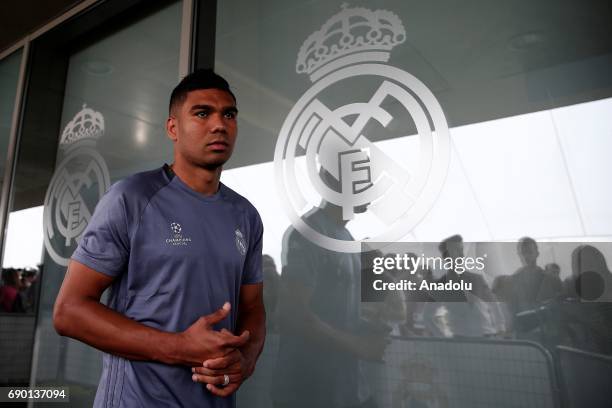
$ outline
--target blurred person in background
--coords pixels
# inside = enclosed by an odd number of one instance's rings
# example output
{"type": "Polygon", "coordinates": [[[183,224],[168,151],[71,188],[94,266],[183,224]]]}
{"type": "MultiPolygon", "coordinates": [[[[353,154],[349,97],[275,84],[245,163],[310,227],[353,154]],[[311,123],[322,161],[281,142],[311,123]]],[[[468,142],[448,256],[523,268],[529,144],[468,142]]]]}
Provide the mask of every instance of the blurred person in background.
{"type": "Polygon", "coordinates": [[[604,255],[596,248],[590,245],[581,245],[572,252],[572,276],[565,281],[565,293],[568,300],[562,304],[561,313],[568,327],[570,340],[570,345],[585,350],[603,354],[612,354],[612,274],[608,268],[604,255]]]}
{"type": "MultiPolygon", "coordinates": [[[[314,407],[337,408],[374,408],[376,404],[369,387],[363,360],[382,362],[383,354],[388,343],[387,334],[389,330],[365,321],[360,317],[361,260],[359,254],[336,252],[324,248],[306,238],[291,226],[284,234],[282,249],[281,294],[279,304],[279,347],[273,396],[275,408],[307,408],[314,407]]],[[[302,220],[312,228],[325,236],[343,240],[353,240],[344,220],[341,207],[324,200],[319,206],[313,208],[302,216],[302,220]]],[[[320,178],[329,185],[339,190],[339,181],[321,166],[320,178]]],[[[363,212],[367,208],[357,207],[354,212],[363,212]]]]}
{"type": "Polygon", "coordinates": [[[34,269],[27,269],[22,272],[22,288],[19,293],[25,312],[30,313],[35,312],[37,294],[38,290],[39,275],[38,270],[34,269]]]}
{"type": "MultiPolygon", "coordinates": [[[[483,277],[475,272],[465,271],[460,273],[451,268],[436,282],[440,283],[453,282],[457,283],[461,281],[471,284],[471,290],[436,291],[429,294],[436,300],[425,305],[424,318],[430,332],[434,335],[445,337],[471,337],[492,336],[498,333],[497,325],[495,321],[496,314],[488,304],[497,301],[483,277]]],[[[456,260],[464,257],[463,237],[457,234],[443,240],[438,247],[442,258],[456,260]]]]}
{"type": "Polygon", "coordinates": [[[280,286],[280,277],[274,260],[270,255],[264,254],[262,257],[262,261],[264,285],[264,290],[263,295],[266,314],[266,324],[268,332],[276,332],[278,328],[277,313],[277,308],[280,286]]]}
{"type": "Polygon", "coordinates": [[[20,313],[25,312],[25,308],[22,302],[22,298],[19,294],[23,287],[21,274],[21,270],[12,268],[6,268],[2,270],[2,279],[3,283],[0,289],[0,304],[2,312],[15,313],[20,313]]]}
{"type": "Polygon", "coordinates": [[[552,275],[545,272],[541,267],[537,265],[537,260],[540,255],[536,241],[528,236],[520,239],[517,245],[517,253],[521,261],[522,266],[510,276],[508,283],[510,287],[509,301],[512,312],[515,314],[532,309],[542,302],[548,300],[552,299],[560,294],[562,290],[559,280],[552,275]]]}

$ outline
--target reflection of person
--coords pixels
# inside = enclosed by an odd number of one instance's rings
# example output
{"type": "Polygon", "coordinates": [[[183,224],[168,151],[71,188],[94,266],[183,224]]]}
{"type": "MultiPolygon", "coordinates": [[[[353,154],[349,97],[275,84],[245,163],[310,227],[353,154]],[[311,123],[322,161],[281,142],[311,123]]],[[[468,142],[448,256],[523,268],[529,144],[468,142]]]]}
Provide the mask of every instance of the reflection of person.
{"type": "MultiPolygon", "coordinates": [[[[327,407],[370,407],[374,404],[368,392],[364,374],[360,368],[360,359],[380,361],[386,344],[385,333],[365,324],[359,317],[360,287],[360,258],[358,254],[332,252],[322,248],[307,239],[291,227],[286,233],[283,242],[283,267],[281,277],[282,285],[280,307],[280,334],[274,395],[275,407],[327,407]]],[[[325,201],[321,206],[310,211],[301,218],[317,232],[335,239],[348,240],[353,239],[342,216],[342,208],[325,201]]],[[[321,170],[322,179],[329,184],[337,183],[330,174],[321,170]]]]}
{"type": "Polygon", "coordinates": [[[174,146],[174,164],[134,175],[112,186],[99,203],[72,258],[54,308],[54,324],[59,334],[72,337],[105,351],[103,370],[94,406],[146,407],[163,406],[231,407],[235,405],[233,393],[254,370],[255,362],[263,346],[265,331],[261,256],[263,227],[257,211],[249,202],[219,181],[222,166],[231,156],[237,131],[235,98],[225,80],[209,70],[199,70],[185,77],[172,93],[166,131],[174,146]],[[108,307],[100,303],[101,293],[112,284],[108,307]]]}
{"type": "MultiPolygon", "coordinates": [[[[496,299],[485,280],[481,275],[466,270],[460,273],[451,268],[437,281],[441,283],[462,281],[471,284],[471,290],[455,290],[431,294],[434,299],[443,303],[431,303],[426,305],[427,322],[432,333],[444,336],[470,336],[474,337],[495,335],[498,331],[497,321],[500,317],[494,303],[496,299]]],[[[442,258],[456,260],[464,257],[463,239],[461,235],[454,235],[447,238],[440,243],[438,248],[442,258]]]]}
{"type": "MultiPolygon", "coordinates": [[[[434,301],[428,291],[424,290],[415,290],[406,293],[406,316],[405,323],[400,328],[400,335],[405,336],[423,335],[427,334],[423,320],[423,314],[428,302],[434,301]]],[[[424,281],[428,283],[434,282],[433,272],[424,265],[419,267],[413,272],[404,273],[403,279],[414,282],[416,288],[420,288],[421,283],[424,281]]],[[[408,258],[413,259],[417,258],[416,253],[407,253],[408,258]]]]}
{"type": "Polygon", "coordinates": [[[539,255],[539,251],[536,241],[528,237],[524,237],[517,243],[517,251],[523,266],[511,275],[508,281],[510,288],[510,295],[508,299],[509,305],[514,314],[535,308],[542,302],[553,298],[559,294],[562,290],[560,280],[551,275],[547,274],[542,268],[537,265],[537,259],[539,255]]]}
{"type": "MultiPolygon", "coordinates": [[[[484,278],[479,274],[466,270],[461,273],[457,273],[454,269],[448,269],[445,274],[439,281],[443,283],[450,281],[458,282],[462,280],[467,283],[471,283],[472,288],[470,292],[481,300],[488,302],[496,300],[484,278]]],[[[443,259],[451,258],[455,260],[464,257],[464,249],[462,236],[457,234],[447,238],[440,243],[438,248],[443,259]]],[[[457,291],[450,296],[456,296],[462,301],[465,293],[457,291]]]]}
{"type": "Polygon", "coordinates": [[[560,266],[556,263],[549,263],[545,265],[545,272],[555,277],[560,279],[560,271],[561,273],[560,266]]]}
{"type": "Polygon", "coordinates": [[[572,252],[572,276],[565,281],[566,292],[569,297],[575,297],[591,301],[595,300],[608,302],[612,302],[612,274],[609,270],[605,259],[602,253],[596,248],[590,245],[581,245],[572,252]]]}
{"type": "Polygon", "coordinates": [[[578,348],[604,354],[612,354],[612,274],[608,268],[607,263],[602,253],[595,247],[588,245],[581,245],[572,252],[572,277],[566,280],[566,294],[569,301],[562,304],[560,309],[568,328],[571,345],[578,348]]]}
{"type": "Polygon", "coordinates": [[[280,277],[274,260],[270,255],[263,255],[262,258],[263,276],[265,288],[263,293],[265,309],[266,309],[266,324],[269,332],[277,332],[277,314],[276,310],[278,301],[280,281],[280,277]]]}
{"type": "Polygon", "coordinates": [[[25,312],[35,312],[35,305],[38,287],[38,275],[37,270],[27,269],[22,272],[22,280],[21,278],[22,286],[19,295],[25,312]]]}
{"type": "Polygon", "coordinates": [[[22,300],[19,294],[23,287],[20,270],[12,268],[7,268],[2,270],[2,278],[3,284],[0,288],[0,307],[2,312],[24,312],[25,310],[22,300]]]}

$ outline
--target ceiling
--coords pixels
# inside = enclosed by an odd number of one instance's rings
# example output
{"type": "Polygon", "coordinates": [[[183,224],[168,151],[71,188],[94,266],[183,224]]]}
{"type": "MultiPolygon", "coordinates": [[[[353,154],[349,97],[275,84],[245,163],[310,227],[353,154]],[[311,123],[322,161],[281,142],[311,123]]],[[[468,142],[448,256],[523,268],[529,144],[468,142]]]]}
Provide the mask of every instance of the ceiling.
{"type": "MultiPolygon", "coordinates": [[[[535,2],[527,0],[468,0],[460,2],[445,0],[426,2],[415,0],[371,0],[350,3],[352,7],[360,6],[391,11],[399,16],[406,30],[407,41],[393,49],[389,63],[415,76],[431,90],[442,105],[449,124],[453,127],[602,98],[612,95],[612,81],[609,74],[610,60],[612,56],[612,3],[608,0],[543,0],[535,2]]],[[[215,59],[217,69],[225,75],[236,90],[243,122],[241,132],[250,136],[232,157],[232,167],[272,160],[277,135],[283,121],[295,103],[312,84],[306,75],[294,72],[297,54],[304,40],[340,9],[340,1],[302,1],[260,0],[248,2],[221,2],[218,7],[215,59]]],[[[337,96],[349,96],[360,101],[361,84],[345,87],[337,96]]]]}
{"type": "Polygon", "coordinates": [[[14,44],[29,34],[51,21],[82,1],[83,0],[47,0],[43,1],[29,0],[22,0],[20,1],[9,1],[0,3],[0,26],[2,29],[0,32],[0,52],[14,44]]]}
{"type": "MultiPolygon", "coordinates": [[[[466,0],[459,5],[451,0],[440,0],[433,4],[411,0],[360,1],[370,8],[391,10],[401,17],[407,33],[407,41],[394,50],[389,63],[419,78],[436,96],[443,108],[450,128],[603,98],[612,95],[612,82],[609,71],[612,52],[611,3],[607,0],[544,0],[535,3],[527,0],[507,1],[466,0]]],[[[178,50],[178,14],[170,19],[158,16],[102,37],[72,55],[61,127],[79,110],[85,101],[107,117],[108,135],[104,140],[109,168],[130,173],[152,160],[156,162],[169,150],[163,129],[167,95],[176,82],[178,50]],[[113,68],[105,77],[86,68],[92,64],[106,63],[113,68]]],[[[227,169],[271,161],[280,127],[295,103],[312,84],[306,76],[295,74],[295,59],[302,42],[340,9],[339,1],[305,1],[258,0],[252,1],[219,2],[217,13],[216,69],[230,81],[238,97],[240,110],[240,142],[227,169]]],[[[36,2],[26,0],[0,5],[0,49],[8,46],[78,3],[73,0],[36,2]]],[[[329,102],[342,104],[341,100],[362,100],[372,91],[359,83],[329,96],[329,102]]],[[[46,187],[47,174],[39,180],[46,187]]],[[[28,173],[28,181],[40,178],[28,173]]]]}

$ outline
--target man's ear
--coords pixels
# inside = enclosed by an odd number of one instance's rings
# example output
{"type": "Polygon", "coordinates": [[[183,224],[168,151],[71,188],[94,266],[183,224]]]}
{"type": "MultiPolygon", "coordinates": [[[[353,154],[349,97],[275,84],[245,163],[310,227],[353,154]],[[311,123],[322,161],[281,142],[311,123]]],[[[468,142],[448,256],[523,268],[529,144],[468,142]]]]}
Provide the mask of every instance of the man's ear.
{"type": "Polygon", "coordinates": [[[170,115],[167,119],[166,124],[166,133],[168,137],[169,138],[174,142],[176,142],[178,138],[177,126],[176,119],[174,116],[170,115]]]}

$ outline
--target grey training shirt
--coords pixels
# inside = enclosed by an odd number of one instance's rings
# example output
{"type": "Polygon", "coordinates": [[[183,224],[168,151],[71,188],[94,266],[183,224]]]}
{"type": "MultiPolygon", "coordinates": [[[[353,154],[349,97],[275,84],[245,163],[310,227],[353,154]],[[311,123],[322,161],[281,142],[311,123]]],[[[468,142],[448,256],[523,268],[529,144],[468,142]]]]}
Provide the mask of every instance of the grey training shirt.
{"type": "MultiPolygon", "coordinates": [[[[261,258],[263,227],[257,211],[246,199],[222,184],[215,195],[205,196],[191,189],[166,165],[159,169],[134,175],[113,185],[100,201],[72,258],[101,273],[115,277],[108,302],[109,307],[140,323],[168,332],[184,331],[201,316],[214,312],[228,300],[232,306],[230,316],[216,326],[217,331],[224,327],[234,333],[241,285],[262,282],[261,258]]],[[[234,397],[223,398],[215,397],[200,383],[193,383],[190,367],[143,361],[133,361],[105,353],[102,373],[93,407],[231,407],[235,405],[234,397]]]]}

